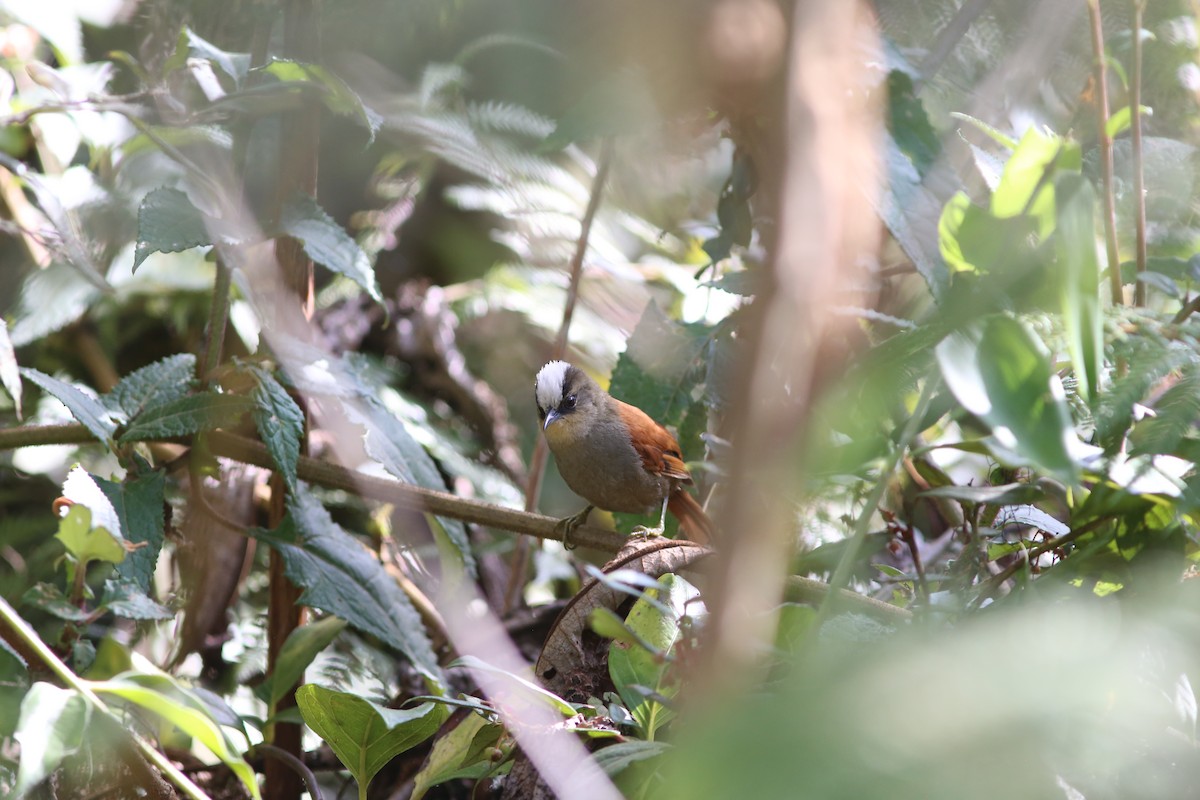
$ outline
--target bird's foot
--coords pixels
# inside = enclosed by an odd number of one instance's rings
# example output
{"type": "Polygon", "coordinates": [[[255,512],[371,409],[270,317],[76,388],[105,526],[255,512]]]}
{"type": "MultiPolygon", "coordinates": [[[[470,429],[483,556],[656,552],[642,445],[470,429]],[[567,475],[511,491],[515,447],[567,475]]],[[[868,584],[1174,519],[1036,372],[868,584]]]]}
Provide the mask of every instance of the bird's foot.
{"type": "Polygon", "coordinates": [[[650,527],[642,525],[638,525],[632,530],[630,536],[638,538],[644,541],[648,541],[655,538],[664,536],[665,526],[650,527]]]}
{"type": "Polygon", "coordinates": [[[569,550],[575,549],[578,545],[570,541],[570,538],[575,529],[581,525],[585,524],[594,506],[589,505],[580,512],[572,516],[559,520],[555,527],[556,531],[561,532],[561,539],[564,549],[569,550]]]}

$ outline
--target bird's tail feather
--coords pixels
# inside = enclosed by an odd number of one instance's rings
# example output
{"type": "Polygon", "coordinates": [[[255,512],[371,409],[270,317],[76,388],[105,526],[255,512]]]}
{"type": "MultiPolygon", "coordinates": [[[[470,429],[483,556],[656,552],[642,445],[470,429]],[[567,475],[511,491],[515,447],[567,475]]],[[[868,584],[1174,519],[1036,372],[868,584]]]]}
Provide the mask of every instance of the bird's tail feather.
{"type": "Polygon", "coordinates": [[[679,520],[680,530],[685,538],[698,544],[707,545],[711,543],[714,537],[714,527],[712,522],[697,500],[684,489],[680,489],[672,494],[668,502],[668,510],[679,520]]]}

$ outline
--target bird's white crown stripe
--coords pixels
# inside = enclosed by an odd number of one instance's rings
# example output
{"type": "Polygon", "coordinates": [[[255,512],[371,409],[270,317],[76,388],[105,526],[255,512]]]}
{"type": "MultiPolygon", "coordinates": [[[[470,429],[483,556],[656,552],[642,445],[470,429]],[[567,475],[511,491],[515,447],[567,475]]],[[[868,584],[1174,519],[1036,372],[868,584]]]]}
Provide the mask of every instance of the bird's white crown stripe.
{"type": "Polygon", "coordinates": [[[566,361],[551,361],[541,368],[536,377],[535,386],[536,399],[539,407],[545,410],[556,408],[563,397],[565,374],[570,366],[566,361]]]}

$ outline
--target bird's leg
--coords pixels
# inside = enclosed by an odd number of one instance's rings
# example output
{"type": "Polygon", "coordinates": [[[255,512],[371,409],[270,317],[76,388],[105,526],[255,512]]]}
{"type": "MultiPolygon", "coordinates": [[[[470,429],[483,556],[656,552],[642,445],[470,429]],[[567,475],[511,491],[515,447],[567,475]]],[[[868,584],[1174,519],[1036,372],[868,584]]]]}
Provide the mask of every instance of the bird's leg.
{"type": "Polygon", "coordinates": [[[572,550],[578,546],[570,541],[570,537],[573,531],[581,525],[585,524],[591,511],[593,510],[594,506],[589,504],[580,512],[575,515],[559,520],[555,527],[556,532],[561,530],[563,547],[567,550],[572,550]]]}
{"type": "Polygon", "coordinates": [[[638,526],[633,529],[632,535],[648,540],[655,537],[662,536],[665,530],[665,516],[669,498],[669,494],[664,498],[660,514],[660,520],[658,526],[654,528],[650,528],[645,526],[638,526]]]}

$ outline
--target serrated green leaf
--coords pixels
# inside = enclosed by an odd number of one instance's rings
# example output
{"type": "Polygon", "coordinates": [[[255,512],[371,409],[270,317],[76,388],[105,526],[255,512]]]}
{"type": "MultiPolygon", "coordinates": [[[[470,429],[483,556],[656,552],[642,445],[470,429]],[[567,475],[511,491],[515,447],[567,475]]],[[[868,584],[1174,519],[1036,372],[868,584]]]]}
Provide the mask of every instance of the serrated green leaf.
{"type": "Polygon", "coordinates": [[[9,336],[7,323],[4,319],[0,319],[0,382],[8,392],[14,402],[17,419],[22,420],[22,386],[19,368],[12,342],[9,336]]]}
{"type": "Polygon", "coordinates": [[[294,492],[296,485],[296,471],[304,429],[304,417],[302,411],[284,387],[265,369],[258,365],[251,365],[250,370],[256,381],[256,386],[251,395],[254,405],[252,415],[258,432],[285,481],[289,491],[294,492]]]}
{"type": "Polygon", "coordinates": [[[86,506],[76,504],[71,506],[67,514],[59,521],[59,530],[55,537],[61,541],[68,551],[80,564],[79,568],[83,568],[86,563],[96,559],[111,563],[118,563],[125,558],[126,552],[120,540],[116,539],[105,527],[92,527],[92,513],[86,506]]]}
{"type": "Polygon", "coordinates": [[[167,676],[143,675],[126,673],[107,681],[90,683],[91,689],[99,694],[118,697],[156,714],[205,746],[234,772],[254,798],[260,797],[255,773],[231,744],[227,736],[213,719],[205,704],[167,676]]]}
{"type": "Polygon", "coordinates": [[[1079,474],[1079,466],[1072,456],[1077,441],[1061,384],[1050,367],[1049,355],[1044,346],[1026,326],[1009,316],[995,315],[963,332],[950,335],[937,346],[936,353],[946,383],[963,407],[989,424],[993,435],[995,455],[1009,462],[1027,462],[1041,467],[1065,483],[1074,484],[1079,474]]]}
{"type": "Polygon", "coordinates": [[[196,357],[188,352],[171,356],[137,370],[122,378],[102,400],[110,410],[123,414],[126,420],[131,419],[147,408],[164,404],[187,395],[195,374],[196,357]]]}
{"type": "Polygon", "coordinates": [[[117,425],[108,411],[100,401],[86,394],[74,386],[28,367],[20,369],[20,374],[63,403],[75,419],[84,425],[101,442],[110,445],[117,425]]]}
{"type": "Polygon", "coordinates": [[[150,598],[140,586],[130,582],[109,579],[105,584],[104,591],[98,605],[106,608],[118,617],[137,620],[162,620],[174,618],[174,612],[150,598]]]}
{"type": "Polygon", "coordinates": [[[333,272],[350,278],[379,303],[383,301],[369,257],[337,222],[324,211],[312,197],[302,194],[296,194],[281,208],[280,231],[294,238],[300,242],[309,258],[333,272]]]}
{"type": "Polygon", "coordinates": [[[339,77],[335,75],[324,66],[284,59],[273,59],[261,70],[285,82],[300,82],[315,85],[321,89],[324,102],[327,108],[336,114],[356,119],[369,133],[368,145],[373,142],[382,122],[380,115],[366,105],[360,96],[355,92],[339,77]]]}
{"type": "Polygon", "coordinates": [[[420,800],[432,787],[456,778],[481,778],[491,773],[497,768],[489,755],[500,742],[504,726],[488,721],[480,714],[472,713],[466,715],[453,729],[435,741],[428,757],[413,780],[413,792],[411,800],[420,800]]]}
{"type": "Polygon", "coordinates": [[[439,686],[443,684],[435,655],[419,615],[406,595],[373,555],[335,523],[317,499],[303,489],[302,483],[301,490],[290,497],[289,514],[276,530],[252,529],[249,535],[268,544],[283,556],[287,577],[305,590],[298,602],[341,617],[357,629],[374,636],[405,654],[417,669],[439,686]]]}
{"type": "Polygon", "coordinates": [[[129,552],[126,558],[117,567],[117,573],[124,581],[133,583],[144,593],[149,591],[164,538],[165,475],[162,471],[146,473],[135,479],[118,483],[93,476],[94,481],[113,507],[124,539],[136,545],[143,545],[129,552]]]}
{"type": "Polygon", "coordinates": [[[347,625],[346,621],[334,616],[330,616],[296,628],[288,637],[276,658],[274,671],[268,676],[265,686],[269,709],[273,713],[279,703],[301,679],[305,671],[319,653],[327,647],[347,625]]]}
{"type": "Polygon", "coordinates": [[[208,217],[196,208],[184,192],[173,188],[162,187],[151,191],[143,200],[138,211],[138,234],[134,254],[134,272],[148,256],[156,252],[179,252],[196,247],[212,245],[207,223],[208,217]]]}
{"type": "Polygon", "coordinates": [[[22,747],[16,782],[11,796],[18,798],[26,795],[60,765],[63,759],[77,752],[82,745],[92,709],[79,693],[39,681],[33,684],[23,700],[15,737],[22,747]]]}
{"type": "Polygon", "coordinates": [[[360,796],[365,796],[365,790],[371,780],[392,758],[432,736],[449,715],[444,706],[428,702],[410,710],[390,709],[355,695],[329,689],[313,684],[307,684],[296,691],[297,704],[306,724],[328,744],[360,786],[360,796]]]}
{"type": "Polygon", "coordinates": [[[122,443],[153,439],[177,437],[236,424],[244,414],[253,410],[254,402],[248,397],[237,395],[206,393],[181,398],[146,410],[131,421],[119,438],[122,443]]]}

